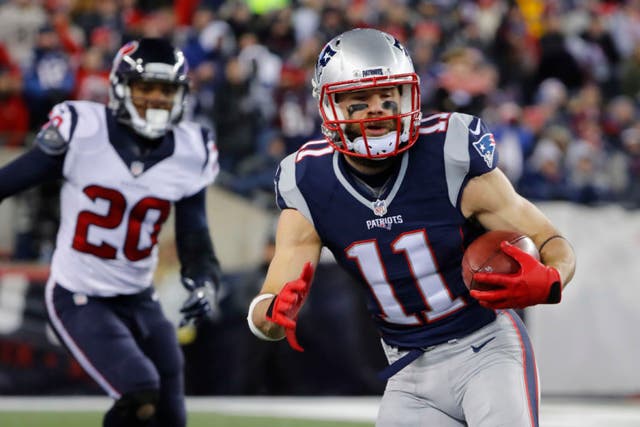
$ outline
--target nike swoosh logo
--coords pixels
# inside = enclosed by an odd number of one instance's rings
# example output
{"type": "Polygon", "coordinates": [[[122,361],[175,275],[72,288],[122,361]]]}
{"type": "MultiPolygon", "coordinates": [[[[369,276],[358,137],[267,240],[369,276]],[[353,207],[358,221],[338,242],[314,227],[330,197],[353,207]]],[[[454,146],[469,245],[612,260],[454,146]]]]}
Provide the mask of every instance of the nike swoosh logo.
{"type": "Polygon", "coordinates": [[[478,119],[477,120],[476,128],[473,130],[469,128],[469,132],[474,135],[479,135],[481,130],[481,121],[482,120],[478,119]]]}
{"type": "Polygon", "coordinates": [[[490,342],[495,339],[495,336],[488,339],[488,340],[478,346],[475,346],[471,345],[471,347],[474,353],[477,353],[485,346],[490,342]]]}

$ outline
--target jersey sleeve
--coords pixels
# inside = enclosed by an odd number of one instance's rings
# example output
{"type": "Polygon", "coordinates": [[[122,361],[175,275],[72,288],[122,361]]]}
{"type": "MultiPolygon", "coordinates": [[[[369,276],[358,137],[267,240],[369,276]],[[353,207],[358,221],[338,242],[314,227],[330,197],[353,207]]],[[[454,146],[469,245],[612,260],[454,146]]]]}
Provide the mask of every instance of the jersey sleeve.
{"type": "Polygon", "coordinates": [[[48,155],[56,156],[64,154],[67,150],[76,128],[78,121],[78,114],[74,107],[68,103],[64,102],[54,106],[49,114],[49,120],[42,126],[35,139],[35,145],[48,155]]]}
{"type": "Polygon", "coordinates": [[[214,140],[212,132],[206,128],[201,128],[201,132],[205,146],[205,160],[203,172],[203,178],[206,183],[205,185],[210,185],[215,181],[220,169],[218,159],[218,150],[214,140]]]}
{"type": "Polygon", "coordinates": [[[484,122],[478,117],[460,113],[453,113],[449,119],[444,145],[444,153],[445,171],[450,201],[454,206],[458,206],[462,191],[467,182],[474,177],[484,174],[496,168],[498,164],[498,154],[494,137],[484,122]]]}
{"type": "Polygon", "coordinates": [[[19,192],[49,180],[62,178],[62,169],[64,160],[64,156],[52,156],[48,155],[38,148],[34,147],[8,164],[0,168],[0,201],[19,192]]]}
{"type": "Polygon", "coordinates": [[[474,117],[469,126],[469,147],[471,163],[469,172],[471,177],[481,175],[490,171],[497,167],[499,158],[493,133],[488,128],[480,118],[474,117]]]}
{"type": "Polygon", "coordinates": [[[185,196],[190,196],[213,183],[219,172],[218,151],[211,131],[204,127],[199,127],[199,132],[193,132],[199,135],[194,137],[198,139],[196,146],[199,148],[195,151],[201,154],[197,159],[197,164],[195,165],[197,173],[197,178],[193,180],[193,184],[185,196]]]}
{"type": "Polygon", "coordinates": [[[292,153],[281,162],[276,172],[274,180],[276,197],[276,203],[281,210],[286,209],[296,209],[313,224],[313,220],[307,203],[298,185],[298,176],[304,173],[304,167],[303,162],[296,162],[296,157],[297,153],[292,153]]]}

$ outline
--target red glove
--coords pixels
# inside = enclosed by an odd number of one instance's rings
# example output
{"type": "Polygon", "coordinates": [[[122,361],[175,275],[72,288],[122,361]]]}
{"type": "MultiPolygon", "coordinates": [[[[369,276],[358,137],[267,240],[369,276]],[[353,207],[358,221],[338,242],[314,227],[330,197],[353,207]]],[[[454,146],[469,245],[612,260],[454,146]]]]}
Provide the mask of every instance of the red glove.
{"type": "Polygon", "coordinates": [[[559,273],[555,268],[544,265],[532,256],[504,240],[501,244],[502,251],[517,261],[520,266],[519,271],[511,274],[489,273],[475,273],[473,277],[475,281],[493,285],[495,289],[483,290],[471,290],[470,293],[473,298],[477,299],[482,306],[493,309],[510,308],[522,308],[543,303],[559,303],[561,299],[561,279],[559,273]]]}
{"type": "Polygon", "coordinates": [[[304,266],[301,274],[298,279],[288,282],[285,285],[273,300],[267,311],[266,318],[270,321],[278,324],[284,327],[286,336],[289,343],[293,349],[301,352],[305,350],[298,343],[295,332],[298,314],[306,299],[310,290],[314,269],[311,263],[307,262],[304,266]]]}

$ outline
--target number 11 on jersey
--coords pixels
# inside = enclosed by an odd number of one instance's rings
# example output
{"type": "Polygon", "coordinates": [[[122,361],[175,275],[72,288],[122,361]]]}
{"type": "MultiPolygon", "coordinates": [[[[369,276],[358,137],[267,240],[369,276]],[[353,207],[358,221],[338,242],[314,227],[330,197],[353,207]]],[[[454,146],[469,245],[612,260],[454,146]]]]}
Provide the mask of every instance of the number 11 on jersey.
{"type": "Polygon", "coordinates": [[[443,317],[463,307],[466,303],[459,297],[454,299],[437,269],[432,252],[429,247],[425,230],[416,230],[402,234],[391,243],[391,247],[394,253],[403,253],[406,259],[417,290],[422,298],[425,307],[421,314],[409,314],[397,297],[395,287],[388,279],[377,240],[375,239],[357,242],[349,246],[346,250],[348,257],[356,261],[362,274],[376,298],[386,320],[392,323],[410,325],[424,323],[423,317],[429,322],[443,317]]]}

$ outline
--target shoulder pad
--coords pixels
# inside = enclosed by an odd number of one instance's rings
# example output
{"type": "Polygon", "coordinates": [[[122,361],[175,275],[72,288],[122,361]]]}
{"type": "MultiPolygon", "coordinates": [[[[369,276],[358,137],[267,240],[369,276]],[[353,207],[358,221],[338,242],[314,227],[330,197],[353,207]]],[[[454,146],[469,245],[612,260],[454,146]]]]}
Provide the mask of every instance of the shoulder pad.
{"type": "Polygon", "coordinates": [[[49,121],[42,126],[35,139],[37,146],[47,154],[52,155],[60,155],[66,152],[77,123],[77,114],[74,107],[66,103],[61,103],[53,107],[49,114],[49,121]]]}
{"type": "MultiPolygon", "coordinates": [[[[275,184],[276,198],[276,203],[280,209],[292,208],[297,210],[313,224],[313,220],[306,200],[298,186],[298,180],[296,170],[300,164],[296,162],[296,153],[292,153],[283,159],[277,169],[274,180],[275,184]]],[[[301,176],[305,173],[301,171],[301,176]]]]}
{"type": "Polygon", "coordinates": [[[471,177],[483,174],[497,167],[499,158],[494,136],[480,118],[465,114],[453,113],[450,118],[445,140],[444,150],[447,161],[452,162],[463,168],[471,177]]]}

